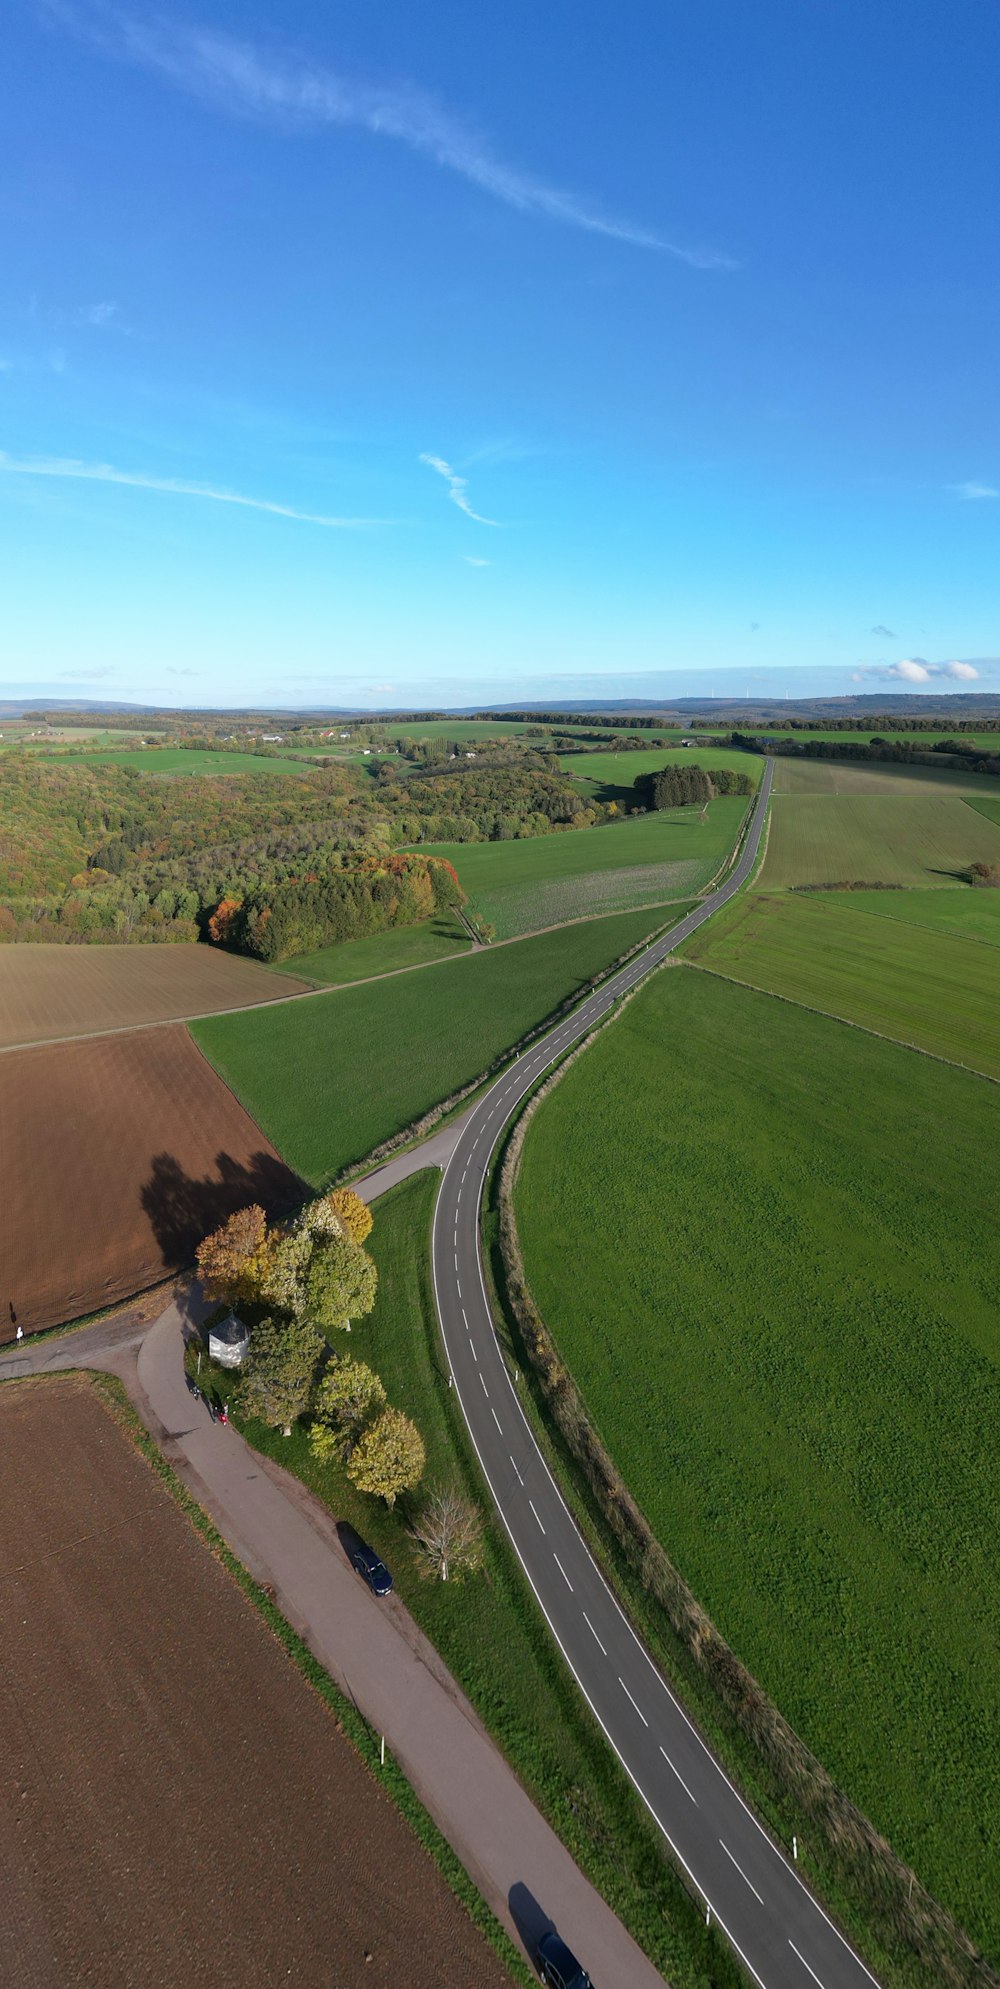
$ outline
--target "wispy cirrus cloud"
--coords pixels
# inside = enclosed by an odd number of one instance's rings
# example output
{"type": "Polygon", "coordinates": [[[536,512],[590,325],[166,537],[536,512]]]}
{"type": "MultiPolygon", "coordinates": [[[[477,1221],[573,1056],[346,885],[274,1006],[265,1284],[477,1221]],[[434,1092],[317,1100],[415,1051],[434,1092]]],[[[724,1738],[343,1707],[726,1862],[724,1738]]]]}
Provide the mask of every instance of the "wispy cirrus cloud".
{"type": "Polygon", "coordinates": [[[952,661],[941,665],[931,664],[920,658],[914,659],[904,659],[893,665],[864,667],[853,673],[852,681],[859,682],[869,678],[884,682],[900,682],[910,684],[922,684],[939,677],[955,681],[977,681],[981,673],[973,665],[960,661],[952,661]]]}
{"type": "Polygon", "coordinates": [[[113,330],[128,335],[132,328],[123,322],[119,306],[116,301],[105,299],[90,305],[80,307],[73,315],[72,322],[79,326],[101,330],[113,330]]]}
{"type": "Polygon", "coordinates": [[[490,559],[484,558],[468,554],[463,554],[462,557],[466,563],[475,568],[483,568],[490,567],[493,563],[490,559]]]}
{"type": "Polygon", "coordinates": [[[946,486],[951,495],[963,501],[971,501],[997,499],[1000,495],[1000,489],[977,480],[971,480],[946,486]]]}
{"type": "Polygon", "coordinates": [[[386,522],[379,519],[312,514],[269,500],[253,497],[207,483],[120,469],[109,464],[87,462],[76,458],[46,456],[16,457],[0,450],[0,473],[120,485],[171,495],[203,499],[262,512],[298,522],[329,528],[352,529],[386,522]]]}
{"type": "Polygon", "coordinates": [[[500,157],[484,134],[421,88],[407,81],[372,83],[271,48],[265,50],[216,29],[180,23],[165,15],[154,18],[115,12],[101,4],[73,4],[73,0],[41,0],[48,19],[97,45],[108,55],[152,71],[176,87],[237,114],[251,115],[296,126],[353,128],[396,141],[466,179],[488,195],[521,212],[671,256],[695,269],[723,271],[739,267],[732,258],[711,248],[686,245],[645,226],[603,211],[599,205],[550,184],[500,157]]]}
{"type": "Polygon", "coordinates": [[[450,500],[467,516],[476,522],[497,528],[500,523],[476,512],[472,507],[467,495],[468,480],[453,469],[444,459],[429,453],[421,453],[419,460],[433,469],[448,483],[450,500]]]}

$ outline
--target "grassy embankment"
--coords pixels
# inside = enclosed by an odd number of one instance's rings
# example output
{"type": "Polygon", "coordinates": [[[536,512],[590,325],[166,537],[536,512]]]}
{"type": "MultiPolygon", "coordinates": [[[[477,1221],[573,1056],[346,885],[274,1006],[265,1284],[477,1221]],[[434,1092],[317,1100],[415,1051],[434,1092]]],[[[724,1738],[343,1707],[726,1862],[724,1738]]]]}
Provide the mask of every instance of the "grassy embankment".
{"type": "Polygon", "coordinates": [[[697,807],[661,811],[631,820],[588,829],[515,840],[464,844],[420,844],[421,853],[444,856],[453,863],[469,898],[469,911],[490,920],[501,939],[571,920],[694,895],[707,884],[737,839],[748,801],[735,797],[720,797],[710,804],[704,821],[697,807]]]}
{"type": "MultiPolygon", "coordinates": [[[[401,1499],[394,1512],[356,1491],[339,1464],[316,1465],[301,1424],[289,1439],[251,1422],[242,1424],[250,1441],[299,1476],[332,1510],[374,1545],[392,1571],[397,1590],[454,1674],[533,1796],[584,1869],[677,1989],[737,1989],[738,1974],[665,1862],[661,1840],[568,1677],[491,1508],[484,1510],[486,1556],[483,1571],[461,1583],[425,1580],[408,1529],[413,1508],[401,1499]]],[[[385,1381],[390,1400],[414,1418],[426,1442],[427,1464],[423,1488],[456,1484],[480,1505],[483,1493],[440,1346],[430,1278],[430,1226],[439,1177],[428,1170],[376,1201],[369,1247],[380,1269],[376,1311],[353,1330],[347,1350],[372,1365],[385,1381]]],[[[239,1422],[238,1385],[220,1370],[217,1381],[239,1422]]]]}
{"type": "Polygon", "coordinates": [[[543,1313],[621,1472],[700,1601],[806,1743],[996,1962],[1000,1957],[1000,1668],[995,1520],[1000,1488],[995,1439],[1000,1413],[995,1237],[1000,1096],[993,1085],[757,993],[681,968],[659,973],[546,1100],[529,1131],[516,1204],[529,1277],[543,1313]]]}
{"type": "Polygon", "coordinates": [[[282,963],[271,971],[285,975],[293,973],[307,979],[338,986],[460,954],[471,945],[467,931],[453,914],[445,912],[412,926],[399,928],[330,946],[282,963]]]}
{"type": "Polygon", "coordinates": [[[830,884],[860,881],[926,889],[954,887],[973,860],[1000,861],[1000,826],[992,818],[956,795],[912,796],[805,794],[776,796],[772,803],[767,853],[758,884],[765,890],[808,884],[830,884]]]}
{"type": "MultiPolygon", "coordinates": [[[[966,890],[916,892],[918,921],[907,920],[908,892],[739,896],[684,946],[686,956],[714,971],[839,1017],[1000,1079],[1000,967],[993,947],[959,935],[963,915],[989,925],[989,912],[979,913],[979,903],[1000,894],[966,890]],[[952,915],[952,928],[931,926],[927,907],[941,900],[952,915]]],[[[992,916],[996,943],[1000,943],[1000,917],[992,916]]]]}
{"type": "Polygon", "coordinates": [[[480,1074],[509,1047],[633,945],[687,908],[682,904],[665,913],[651,911],[590,921],[514,945],[479,951],[414,973],[262,1010],[199,1021],[191,1025],[196,1041],[288,1162],[312,1184],[319,1186],[480,1074]]]}

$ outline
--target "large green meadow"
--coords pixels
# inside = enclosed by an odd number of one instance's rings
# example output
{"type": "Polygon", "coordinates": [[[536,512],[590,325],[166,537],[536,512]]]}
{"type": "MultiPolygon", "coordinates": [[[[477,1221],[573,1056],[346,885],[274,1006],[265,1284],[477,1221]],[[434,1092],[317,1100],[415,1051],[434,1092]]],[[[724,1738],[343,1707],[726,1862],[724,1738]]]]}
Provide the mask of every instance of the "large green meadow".
{"type": "Polygon", "coordinates": [[[560,766],[581,788],[586,795],[604,801],[613,799],[626,805],[634,805],[633,785],[638,776],[662,770],[666,765],[692,765],[744,773],[758,785],[766,762],[756,754],[713,748],[684,748],[674,745],[615,752],[584,752],[561,754],[560,766]]]}
{"type": "MultiPolygon", "coordinates": [[[[686,956],[714,971],[856,1023],[1000,1079],[1000,967],[995,948],[952,930],[906,919],[907,891],[873,893],[740,895],[685,944],[686,956]]],[[[997,895],[965,888],[950,892],[914,892],[924,907],[932,899],[975,912],[979,900],[997,895]]],[[[1000,942],[1000,921],[993,921],[1000,942]]]]}
{"type": "Polygon", "coordinates": [[[783,888],[794,885],[867,882],[922,888],[954,886],[974,860],[1000,861],[1000,824],[957,794],[934,792],[924,796],[844,793],[776,795],[772,801],[766,857],[760,879],[763,888],[783,888]]]}
{"type": "Polygon", "coordinates": [[[841,759],[790,758],[778,756],[775,760],[773,791],[775,795],[828,794],[934,797],[948,796],[995,796],[998,784],[995,777],[941,764],[910,764],[887,761],[867,763],[841,759]]]}
{"type": "Polygon", "coordinates": [[[910,925],[928,928],[937,933],[1000,945],[1000,891],[989,888],[960,887],[952,891],[931,890],[883,891],[822,894],[840,904],[846,904],[852,910],[910,925]]]}
{"type": "Polygon", "coordinates": [[[454,865],[469,897],[469,910],[492,923],[501,939],[570,921],[696,894],[708,883],[736,841],[748,803],[736,797],[719,797],[709,805],[704,820],[696,807],[660,811],[618,823],[515,840],[464,844],[420,844],[421,852],[447,857],[454,865]]]}
{"type": "Polygon", "coordinates": [[[487,1068],[500,1054],[639,940],[687,908],[682,904],[670,910],[606,917],[518,943],[478,951],[410,973],[190,1025],[197,1042],[291,1166],[317,1187],[360,1158],[487,1068]]]}
{"type": "Polygon", "coordinates": [[[529,1128],[516,1206],[530,1283],[601,1434],[663,1543],[721,1630],[818,1757],[996,1961],[1000,1960],[1000,1569],[995,1548],[1000,1486],[1000,1333],[996,1297],[1000,1091],[990,1082],[754,991],[680,965],[657,973],[556,1087],[529,1128]]]}
{"type": "Polygon", "coordinates": [[[293,775],[301,780],[307,770],[302,761],[246,752],[219,752],[195,748],[158,747],[149,749],[115,750],[111,748],[80,753],[45,753],[38,756],[47,761],[94,766],[106,765],[159,775],[225,775],[248,774],[293,775]]]}
{"type": "Polygon", "coordinates": [[[333,985],[342,985],[422,965],[464,952],[471,944],[467,931],[453,912],[445,911],[414,925],[388,929],[379,933],[329,946],[282,963],[277,971],[284,975],[293,973],[307,980],[333,985]]]}

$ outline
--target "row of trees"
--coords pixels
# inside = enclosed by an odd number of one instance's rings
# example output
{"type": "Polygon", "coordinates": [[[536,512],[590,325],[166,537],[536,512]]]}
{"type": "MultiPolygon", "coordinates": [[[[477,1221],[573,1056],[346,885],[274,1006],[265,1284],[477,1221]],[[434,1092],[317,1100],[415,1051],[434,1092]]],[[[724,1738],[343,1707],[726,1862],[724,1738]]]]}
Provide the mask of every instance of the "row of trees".
{"type": "Polygon", "coordinates": [[[762,740],[752,733],[734,732],[730,740],[734,746],[754,753],[832,761],[847,760],[856,762],[930,766],[946,764],[950,758],[957,758],[965,769],[1000,778],[1000,753],[994,755],[959,739],[939,741],[930,746],[916,745],[903,739],[874,735],[867,741],[854,740],[788,739],[762,740]]]}
{"type": "Polygon", "coordinates": [[[206,1295],[239,1310],[250,1328],[250,1343],[241,1378],[240,1401],[245,1412],[289,1436],[293,1423],[312,1409],[317,1456],[340,1454],[357,1489],[383,1497],[391,1508],[400,1491],[414,1488],[424,1473],[425,1449],[417,1427],[400,1411],[389,1406],[382,1382],[363,1362],[332,1355],[327,1337],[372,1312],[377,1292],[377,1269],[364,1244],[373,1223],[369,1208],[353,1190],[340,1188],[316,1199],[293,1222],[271,1226],[258,1204],[239,1211],[202,1242],[196,1256],[206,1295]]]}
{"type": "Polygon", "coordinates": [[[707,770],[695,764],[669,765],[658,771],[637,776],[633,784],[634,793],[642,806],[655,810],[693,805],[705,805],[718,794],[752,795],[755,785],[748,774],[726,768],[707,770]]]}

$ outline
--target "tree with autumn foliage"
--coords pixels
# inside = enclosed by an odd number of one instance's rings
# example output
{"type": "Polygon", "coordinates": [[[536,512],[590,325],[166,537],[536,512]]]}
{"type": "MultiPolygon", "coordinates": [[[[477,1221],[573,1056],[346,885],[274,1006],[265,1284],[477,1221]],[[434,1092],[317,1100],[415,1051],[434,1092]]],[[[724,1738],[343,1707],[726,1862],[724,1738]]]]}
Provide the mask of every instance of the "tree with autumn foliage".
{"type": "Polygon", "coordinates": [[[347,1474],[358,1490],[381,1497],[391,1509],[401,1491],[412,1489],[419,1481],[424,1469],[426,1458],[424,1443],[416,1426],[403,1412],[389,1407],[366,1427],[357,1441],[347,1465],[347,1474]]]}
{"type": "Polygon", "coordinates": [[[373,1220],[371,1210],[362,1198],[352,1188],[338,1188],[329,1192],[325,1199],[333,1211],[346,1235],[357,1244],[363,1244],[372,1230],[373,1220]]]}
{"type": "Polygon", "coordinates": [[[269,1253],[269,1233],[264,1209],[256,1204],[237,1211],[198,1246],[196,1257],[199,1272],[207,1297],[232,1306],[240,1302],[254,1302],[258,1296],[269,1253]]]}
{"type": "Polygon", "coordinates": [[[242,899],[223,896],[208,921],[208,934],[213,943],[223,945],[234,943],[237,934],[242,906],[242,899]]]}

